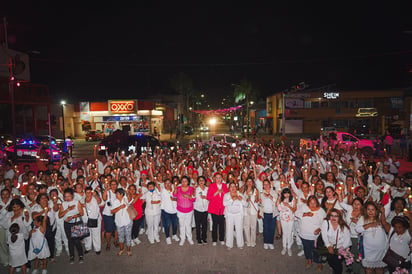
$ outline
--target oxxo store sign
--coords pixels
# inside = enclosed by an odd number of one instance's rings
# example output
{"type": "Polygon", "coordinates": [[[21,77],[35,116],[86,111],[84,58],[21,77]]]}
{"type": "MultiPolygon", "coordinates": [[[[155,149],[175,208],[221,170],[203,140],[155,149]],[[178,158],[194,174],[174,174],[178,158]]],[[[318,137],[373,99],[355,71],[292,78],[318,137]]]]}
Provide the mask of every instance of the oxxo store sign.
{"type": "Polygon", "coordinates": [[[136,114],[137,112],[137,101],[135,100],[110,100],[109,99],[108,104],[109,113],[114,114],[129,114],[133,113],[136,114]]]}

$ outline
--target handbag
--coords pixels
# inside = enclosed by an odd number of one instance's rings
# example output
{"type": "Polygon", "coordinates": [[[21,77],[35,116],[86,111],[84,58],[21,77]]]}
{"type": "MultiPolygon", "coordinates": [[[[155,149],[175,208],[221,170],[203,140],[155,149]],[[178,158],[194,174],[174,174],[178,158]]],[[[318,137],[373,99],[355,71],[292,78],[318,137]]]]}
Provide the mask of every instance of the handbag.
{"type": "Polygon", "coordinates": [[[94,219],[88,218],[87,223],[87,227],[91,228],[95,228],[98,227],[98,219],[94,219]]]}
{"type": "Polygon", "coordinates": [[[87,207],[85,208],[88,219],[87,222],[87,227],[91,228],[95,228],[98,227],[98,219],[95,219],[89,218],[88,211],[87,207]]]}
{"type": "Polygon", "coordinates": [[[132,221],[136,218],[138,214],[135,208],[131,205],[130,204],[127,208],[127,212],[129,216],[130,220],[132,220],[132,221]]]}
{"type": "Polygon", "coordinates": [[[90,232],[89,228],[85,225],[81,219],[80,220],[80,221],[74,224],[71,228],[71,237],[77,239],[82,239],[90,236],[90,232]]]}
{"type": "Polygon", "coordinates": [[[393,231],[388,241],[389,245],[388,249],[383,259],[383,262],[387,264],[390,267],[395,269],[396,268],[400,266],[405,260],[406,259],[395,252],[390,248],[390,241],[395,231],[393,231]]]}

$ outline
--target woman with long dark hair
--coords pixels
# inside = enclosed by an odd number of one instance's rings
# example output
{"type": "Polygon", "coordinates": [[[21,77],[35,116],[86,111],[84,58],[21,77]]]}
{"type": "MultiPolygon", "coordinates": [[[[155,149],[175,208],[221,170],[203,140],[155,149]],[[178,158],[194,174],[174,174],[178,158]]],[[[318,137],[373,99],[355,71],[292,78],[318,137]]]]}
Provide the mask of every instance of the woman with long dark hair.
{"type": "Polygon", "coordinates": [[[333,269],[334,273],[341,274],[343,270],[342,261],[344,260],[337,254],[335,254],[335,249],[345,248],[345,249],[351,246],[351,235],[350,230],[348,226],[344,220],[339,210],[332,208],[327,215],[322,225],[321,232],[322,239],[325,245],[328,249],[329,254],[327,258],[329,266],[333,269]]]}
{"type": "Polygon", "coordinates": [[[363,235],[364,260],[362,260],[362,264],[365,269],[366,273],[371,273],[374,271],[377,273],[383,273],[384,267],[387,265],[382,261],[386,251],[387,236],[384,229],[382,225],[380,213],[377,205],[373,202],[369,201],[364,204],[363,209],[362,216],[359,220],[356,227],[356,232],[357,232],[363,235]]]}

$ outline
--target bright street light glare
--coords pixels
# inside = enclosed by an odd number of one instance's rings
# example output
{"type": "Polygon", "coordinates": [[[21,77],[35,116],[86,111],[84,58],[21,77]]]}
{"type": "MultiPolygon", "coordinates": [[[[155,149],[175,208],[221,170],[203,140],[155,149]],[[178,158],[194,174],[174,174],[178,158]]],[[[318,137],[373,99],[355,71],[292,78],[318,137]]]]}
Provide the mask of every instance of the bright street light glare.
{"type": "Polygon", "coordinates": [[[64,101],[63,99],[61,102],[61,105],[65,105],[66,103],[65,99],[64,101]]]}
{"type": "Polygon", "coordinates": [[[212,118],[209,120],[209,124],[212,126],[216,125],[217,121],[216,118],[212,118]]]}

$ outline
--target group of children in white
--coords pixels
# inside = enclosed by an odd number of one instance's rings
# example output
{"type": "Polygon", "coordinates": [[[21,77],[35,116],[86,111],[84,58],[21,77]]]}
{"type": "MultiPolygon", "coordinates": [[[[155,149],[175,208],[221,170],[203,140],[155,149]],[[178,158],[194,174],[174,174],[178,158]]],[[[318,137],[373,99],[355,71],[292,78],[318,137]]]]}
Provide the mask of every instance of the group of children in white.
{"type": "Polygon", "coordinates": [[[344,257],[350,271],[357,273],[383,273],[385,266],[392,272],[398,267],[410,270],[409,204],[412,200],[411,191],[396,174],[400,163],[386,153],[378,162],[371,156],[367,160],[353,147],[346,149],[340,147],[308,150],[303,147],[259,143],[251,146],[238,144],[235,148],[212,148],[208,151],[197,148],[181,148],[174,152],[156,149],[153,155],[142,154],[138,157],[132,152],[127,158],[124,154],[98,155],[95,163],[78,162],[75,170],[71,166],[71,159],[63,159],[57,169],[52,167],[36,176],[28,169],[22,173],[6,170],[1,186],[0,217],[0,258],[4,265],[10,265],[10,274],[17,268],[26,273],[26,265],[34,268],[32,273],[37,273],[41,262],[43,274],[47,273],[47,260],[61,255],[64,246],[72,264],[76,248],[80,264],[84,259],[84,253],[93,250],[100,255],[102,240],[106,242],[106,250],[110,250],[112,236],[116,247],[120,247],[118,255],[132,255],[131,248],[141,243],[141,237],[145,232],[150,245],[160,241],[160,232],[165,233],[165,241],[169,246],[174,239],[181,247],[186,243],[193,245],[192,227],[196,228],[196,240],[199,245],[208,244],[207,230],[211,230],[212,246],[221,244],[232,250],[235,239],[237,248],[256,247],[256,235],[263,232],[263,249],[275,250],[274,239],[281,239],[281,255],[293,256],[292,247],[296,241],[299,256],[305,255],[307,269],[317,262],[317,270],[322,270],[325,257],[334,273],[342,273],[344,257]],[[388,248],[403,258],[399,266],[386,265],[388,248]],[[344,256],[339,252],[350,249],[351,256],[344,256]],[[34,267],[26,263],[35,259],[34,267]],[[1,250],[4,246],[8,247],[8,253],[1,250]],[[323,248],[327,253],[319,252],[323,248]]]}

